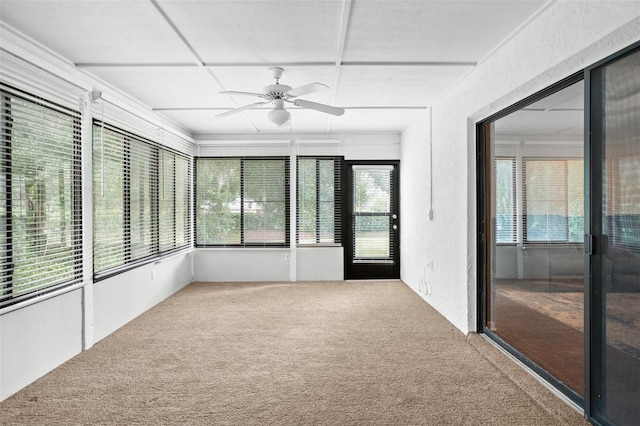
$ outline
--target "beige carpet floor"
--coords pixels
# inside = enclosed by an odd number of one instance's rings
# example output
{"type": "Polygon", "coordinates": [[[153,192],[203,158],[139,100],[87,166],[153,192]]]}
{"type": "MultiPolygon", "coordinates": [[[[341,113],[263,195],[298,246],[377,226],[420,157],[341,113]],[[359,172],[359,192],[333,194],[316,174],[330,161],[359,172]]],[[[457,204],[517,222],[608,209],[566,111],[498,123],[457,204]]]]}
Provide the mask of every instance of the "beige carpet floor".
{"type": "Polygon", "coordinates": [[[246,425],[587,425],[581,416],[478,335],[464,336],[400,281],[351,281],[343,282],[192,284],[0,404],[0,425],[135,424],[246,425]]]}

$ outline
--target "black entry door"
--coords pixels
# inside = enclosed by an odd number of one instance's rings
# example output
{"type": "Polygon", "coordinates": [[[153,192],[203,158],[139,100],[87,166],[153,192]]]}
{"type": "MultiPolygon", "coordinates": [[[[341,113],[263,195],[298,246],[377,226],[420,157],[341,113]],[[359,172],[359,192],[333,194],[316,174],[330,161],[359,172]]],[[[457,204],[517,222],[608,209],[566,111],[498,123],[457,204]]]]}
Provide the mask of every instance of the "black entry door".
{"type": "Polygon", "coordinates": [[[345,223],[345,278],[350,279],[377,279],[400,278],[399,236],[399,213],[398,172],[399,163],[395,161],[379,161],[357,162],[346,162],[346,179],[347,185],[345,223]]]}

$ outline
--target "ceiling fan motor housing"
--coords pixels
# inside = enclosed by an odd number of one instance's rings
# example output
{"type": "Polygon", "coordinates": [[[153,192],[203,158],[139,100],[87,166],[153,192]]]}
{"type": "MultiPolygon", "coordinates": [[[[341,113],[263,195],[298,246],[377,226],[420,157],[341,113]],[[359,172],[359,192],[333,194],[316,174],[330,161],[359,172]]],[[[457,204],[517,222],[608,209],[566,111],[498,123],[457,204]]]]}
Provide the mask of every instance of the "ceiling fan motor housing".
{"type": "Polygon", "coordinates": [[[271,85],[265,86],[263,90],[265,94],[266,99],[270,100],[281,99],[287,99],[291,96],[287,92],[293,88],[287,85],[279,84],[273,84],[271,85]]]}

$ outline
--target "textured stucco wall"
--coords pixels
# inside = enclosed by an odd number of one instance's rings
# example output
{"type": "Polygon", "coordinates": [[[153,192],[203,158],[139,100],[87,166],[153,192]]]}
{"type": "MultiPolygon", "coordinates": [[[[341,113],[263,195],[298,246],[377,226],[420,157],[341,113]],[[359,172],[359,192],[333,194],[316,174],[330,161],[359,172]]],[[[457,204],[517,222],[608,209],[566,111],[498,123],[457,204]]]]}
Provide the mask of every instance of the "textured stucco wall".
{"type": "Polygon", "coordinates": [[[449,89],[432,106],[433,203],[434,217],[429,221],[423,208],[429,201],[429,176],[427,167],[409,166],[428,156],[424,152],[430,138],[428,126],[420,121],[403,133],[401,142],[402,186],[402,279],[464,333],[475,330],[476,316],[476,204],[475,123],[480,120],[608,56],[640,39],[640,2],[557,1],[551,4],[449,89]]]}

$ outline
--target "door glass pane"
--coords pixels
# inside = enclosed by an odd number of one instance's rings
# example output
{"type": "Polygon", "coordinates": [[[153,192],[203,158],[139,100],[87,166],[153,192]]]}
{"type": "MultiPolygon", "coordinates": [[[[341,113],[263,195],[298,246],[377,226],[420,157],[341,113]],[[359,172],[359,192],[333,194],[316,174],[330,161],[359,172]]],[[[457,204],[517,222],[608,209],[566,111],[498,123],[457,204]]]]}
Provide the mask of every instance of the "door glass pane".
{"type": "Polygon", "coordinates": [[[602,311],[603,333],[602,349],[599,356],[602,375],[599,379],[601,388],[597,391],[596,410],[613,424],[636,424],[640,416],[640,336],[640,51],[605,67],[602,74],[604,90],[603,94],[604,112],[602,117],[603,133],[603,169],[602,226],[601,267],[602,311]]]}
{"type": "Polygon", "coordinates": [[[583,238],[584,232],[583,91],[584,83],[578,82],[487,125],[489,133],[489,183],[491,227],[488,238],[487,254],[488,286],[486,305],[486,327],[548,375],[563,384],[560,388],[570,395],[582,395],[584,391],[584,334],[583,329],[584,283],[583,238]]]}
{"type": "Polygon", "coordinates": [[[355,253],[355,258],[360,259],[390,259],[390,250],[389,243],[390,231],[389,220],[387,216],[375,216],[365,215],[355,217],[355,231],[354,235],[355,253]]]}
{"type": "Polygon", "coordinates": [[[391,221],[392,210],[391,201],[391,187],[393,166],[357,166],[353,165],[353,218],[352,223],[353,229],[354,259],[364,261],[392,262],[393,235],[391,221]]]}

